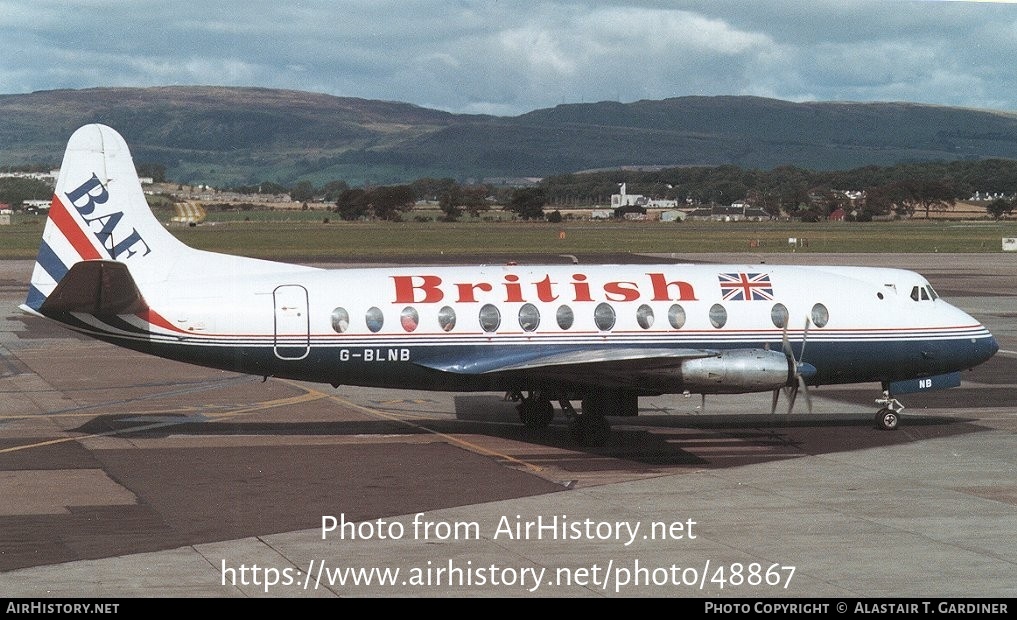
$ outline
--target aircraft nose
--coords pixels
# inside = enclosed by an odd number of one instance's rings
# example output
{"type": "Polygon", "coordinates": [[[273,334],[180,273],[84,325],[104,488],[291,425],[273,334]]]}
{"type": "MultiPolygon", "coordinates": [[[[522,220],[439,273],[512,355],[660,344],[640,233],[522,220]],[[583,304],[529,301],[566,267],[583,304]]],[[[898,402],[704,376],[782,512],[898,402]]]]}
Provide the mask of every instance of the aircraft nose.
{"type": "Polygon", "coordinates": [[[998,351],[1000,347],[995,337],[989,334],[987,338],[978,338],[972,340],[973,348],[971,352],[972,362],[969,367],[973,367],[982,363],[993,357],[998,351]]]}
{"type": "Polygon", "coordinates": [[[990,358],[996,354],[999,350],[999,346],[997,341],[994,336],[990,336],[987,346],[988,353],[986,359],[990,358]]]}
{"type": "Polygon", "coordinates": [[[985,362],[994,356],[1000,348],[996,338],[982,322],[963,311],[959,319],[969,321],[972,326],[970,345],[964,345],[967,353],[963,356],[967,358],[964,368],[972,368],[985,362]]]}

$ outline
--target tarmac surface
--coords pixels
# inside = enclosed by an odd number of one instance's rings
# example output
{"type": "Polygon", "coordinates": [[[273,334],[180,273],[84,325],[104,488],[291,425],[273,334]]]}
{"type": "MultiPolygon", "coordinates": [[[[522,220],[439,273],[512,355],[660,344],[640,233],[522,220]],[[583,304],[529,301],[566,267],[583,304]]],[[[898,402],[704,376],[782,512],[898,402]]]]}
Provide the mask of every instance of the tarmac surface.
{"type": "Polygon", "coordinates": [[[878,384],[811,389],[814,412],[771,415],[769,394],[709,397],[641,399],[638,419],[613,418],[613,437],[601,448],[577,448],[561,419],[542,432],[526,429],[502,394],[457,394],[324,386],[232,374],[161,360],[88,339],[21,312],[32,261],[0,261],[0,594],[11,597],[660,596],[703,597],[1014,597],[1017,586],[1017,255],[839,255],[690,255],[695,262],[862,264],[910,268],[924,273],[941,295],[985,323],[1002,346],[995,359],[963,375],[961,388],[901,398],[906,407],[899,430],[887,433],[873,427],[878,384]]]}

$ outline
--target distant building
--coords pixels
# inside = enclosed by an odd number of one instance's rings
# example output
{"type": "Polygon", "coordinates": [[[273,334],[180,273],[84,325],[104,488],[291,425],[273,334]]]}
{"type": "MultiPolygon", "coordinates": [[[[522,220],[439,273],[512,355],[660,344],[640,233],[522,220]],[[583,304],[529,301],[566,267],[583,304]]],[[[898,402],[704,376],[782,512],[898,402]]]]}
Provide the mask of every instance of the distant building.
{"type": "Polygon", "coordinates": [[[771,215],[763,209],[757,207],[753,207],[741,202],[728,206],[715,206],[699,208],[688,212],[688,219],[707,221],[764,221],[772,219],[771,215]]]}
{"type": "Polygon", "coordinates": [[[38,180],[55,183],[60,170],[52,170],[47,173],[25,172],[0,172],[0,178],[21,178],[38,180]]]}
{"type": "MultiPolygon", "coordinates": [[[[60,170],[56,169],[45,173],[27,172],[0,172],[0,178],[21,178],[39,180],[55,184],[59,176],[60,170]]],[[[154,183],[153,177],[139,177],[140,183],[150,185],[154,183]]]]}
{"type": "Polygon", "coordinates": [[[985,192],[977,191],[967,200],[971,202],[988,202],[1000,198],[1010,200],[1017,198],[1014,194],[1008,194],[1001,192],[985,192]]]}
{"type": "Polygon", "coordinates": [[[616,209],[627,206],[638,206],[646,208],[659,209],[672,209],[678,206],[678,200],[660,199],[652,199],[642,195],[634,194],[628,194],[626,191],[627,184],[623,183],[620,186],[620,193],[611,195],[611,208],[616,209]]]}
{"type": "Polygon", "coordinates": [[[48,211],[51,206],[51,200],[25,200],[23,204],[26,211],[31,212],[48,211]]]}

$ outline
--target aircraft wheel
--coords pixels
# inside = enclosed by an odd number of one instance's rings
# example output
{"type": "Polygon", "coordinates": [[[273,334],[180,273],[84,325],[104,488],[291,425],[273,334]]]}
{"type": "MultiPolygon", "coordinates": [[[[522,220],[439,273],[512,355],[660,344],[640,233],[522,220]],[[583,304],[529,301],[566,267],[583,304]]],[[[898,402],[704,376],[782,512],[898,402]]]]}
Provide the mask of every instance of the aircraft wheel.
{"type": "Polygon", "coordinates": [[[900,422],[898,413],[889,408],[885,408],[877,412],[875,420],[878,428],[889,431],[896,430],[900,422]]]}
{"type": "Polygon", "coordinates": [[[553,419],[553,405],[547,400],[524,399],[518,407],[520,419],[527,427],[538,429],[546,428],[553,419]]]}

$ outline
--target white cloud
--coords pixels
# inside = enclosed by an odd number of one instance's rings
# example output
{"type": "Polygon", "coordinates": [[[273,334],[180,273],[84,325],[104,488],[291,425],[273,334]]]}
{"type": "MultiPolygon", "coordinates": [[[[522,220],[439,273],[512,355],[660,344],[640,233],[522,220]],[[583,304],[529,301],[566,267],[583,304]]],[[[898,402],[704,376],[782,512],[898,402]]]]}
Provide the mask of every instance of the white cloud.
{"type": "Polygon", "coordinates": [[[851,0],[799,1],[617,0],[585,4],[551,0],[433,2],[305,0],[293,3],[262,0],[224,0],[216,3],[94,0],[0,0],[0,36],[6,51],[0,58],[0,93],[110,85],[205,84],[268,86],[319,91],[339,95],[404,101],[453,111],[514,114],[562,103],[617,99],[624,101],[695,94],[753,94],[794,100],[817,99],[861,100],[902,99],[920,102],[1017,110],[1017,74],[1011,66],[1017,51],[1017,4],[851,0]]]}

